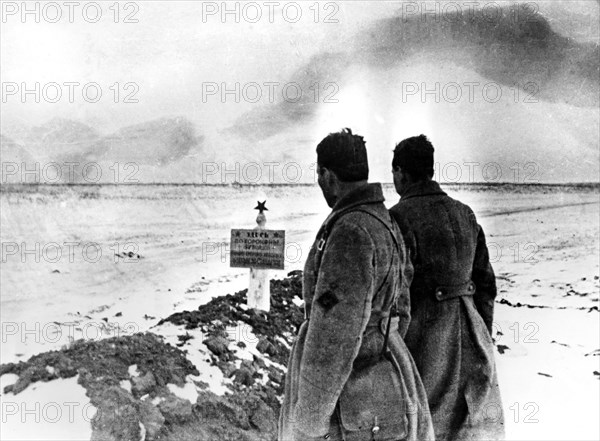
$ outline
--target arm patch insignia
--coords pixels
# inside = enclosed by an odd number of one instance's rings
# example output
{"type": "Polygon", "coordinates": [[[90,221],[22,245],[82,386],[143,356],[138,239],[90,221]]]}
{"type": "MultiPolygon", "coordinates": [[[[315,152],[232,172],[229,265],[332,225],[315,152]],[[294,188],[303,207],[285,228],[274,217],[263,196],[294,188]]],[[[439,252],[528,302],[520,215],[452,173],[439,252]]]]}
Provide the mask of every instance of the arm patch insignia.
{"type": "Polygon", "coordinates": [[[333,291],[329,290],[325,292],[316,300],[323,307],[325,311],[329,310],[338,303],[339,303],[339,299],[336,296],[333,291]]]}

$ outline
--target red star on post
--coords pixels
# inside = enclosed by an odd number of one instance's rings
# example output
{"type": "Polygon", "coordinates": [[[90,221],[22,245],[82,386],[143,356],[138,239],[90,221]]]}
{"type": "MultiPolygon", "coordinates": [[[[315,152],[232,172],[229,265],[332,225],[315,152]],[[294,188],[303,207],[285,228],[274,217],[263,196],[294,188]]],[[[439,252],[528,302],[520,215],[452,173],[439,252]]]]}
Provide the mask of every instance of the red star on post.
{"type": "Polygon", "coordinates": [[[268,211],[268,209],[266,207],[266,200],[262,202],[257,201],[257,205],[258,204],[254,209],[255,209],[259,210],[259,214],[263,213],[264,211],[268,211]]]}

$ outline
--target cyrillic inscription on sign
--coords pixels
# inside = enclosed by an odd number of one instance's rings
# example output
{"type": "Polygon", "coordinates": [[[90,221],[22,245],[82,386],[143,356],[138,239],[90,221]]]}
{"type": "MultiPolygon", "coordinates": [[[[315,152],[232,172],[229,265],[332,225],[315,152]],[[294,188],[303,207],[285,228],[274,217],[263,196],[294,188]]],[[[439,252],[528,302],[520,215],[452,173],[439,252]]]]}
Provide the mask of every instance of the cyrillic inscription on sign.
{"type": "Polygon", "coordinates": [[[235,229],[231,230],[231,243],[230,266],[234,267],[268,269],[284,269],[285,237],[285,230],[235,229]]]}

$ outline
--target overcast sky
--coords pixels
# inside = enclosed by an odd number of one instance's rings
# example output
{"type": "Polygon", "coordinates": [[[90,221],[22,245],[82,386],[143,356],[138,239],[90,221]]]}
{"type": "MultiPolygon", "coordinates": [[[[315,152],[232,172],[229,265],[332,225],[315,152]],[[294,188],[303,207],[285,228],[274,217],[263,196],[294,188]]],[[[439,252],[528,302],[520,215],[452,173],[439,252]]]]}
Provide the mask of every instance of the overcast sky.
{"type": "MultiPolygon", "coordinates": [[[[40,123],[53,116],[76,118],[96,124],[101,131],[110,131],[120,126],[171,114],[184,114],[197,124],[225,124],[252,106],[243,103],[221,107],[215,98],[202,103],[202,84],[206,82],[285,82],[292,72],[318,52],[345,50],[347,40],[378,19],[389,16],[404,8],[406,18],[414,14],[416,3],[352,1],[329,3],[300,2],[301,19],[292,24],[298,8],[283,1],[279,6],[269,6],[267,2],[256,2],[260,9],[238,2],[240,23],[236,23],[236,14],[222,15],[221,2],[151,2],[121,3],[115,24],[115,8],[109,9],[112,2],[102,2],[102,17],[94,24],[95,8],[89,6],[84,17],[84,2],[72,9],[73,19],[71,24],[67,5],[61,7],[62,18],[56,23],[47,23],[56,16],[56,8],[40,9],[40,23],[35,23],[35,14],[22,15],[21,2],[3,2],[3,20],[1,34],[2,82],[32,83],[96,82],[102,86],[103,96],[99,103],[89,104],[77,94],[81,89],[75,88],[75,103],[67,103],[68,87],[63,86],[63,99],[57,103],[33,103],[33,96],[27,96],[27,105],[23,105],[18,95],[5,97],[3,118],[24,120],[27,124],[40,123]],[[114,92],[108,89],[115,83],[137,83],[139,88],[134,96],[140,104],[112,103],[114,92]],[[254,24],[245,20],[254,20],[258,11],[262,17],[254,24]],[[124,23],[133,20],[138,23],[124,23]]],[[[573,37],[598,41],[598,2],[589,1],[567,1],[562,12],[546,2],[537,2],[539,9],[551,13],[553,25],[573,37]],[[578,26],[570,26],[575,15],[578,26]]],[[[468,2],[438,2],[437,8],[468,10],[468,2]]],[[[121,91],[120,101],[135,89],[131,86],[121,91]]],[[[436,10],[436,3],[417,7],[436,10]]],[[[28,5],[33,11],[35,2],[28,5]]],[[[482,3],[497,5],[503,2],[482,3]]]]}
{"type": "MultiPolygon", "coordinates": [[[[27,97],[27,105],[23,105],[17,95],[8,97],[3,105],[4,117],[20,118],[29,123],[40,123],[53,116],[63,116],[96,123],[101,130],[110,130],[123,125],[171,114],[184,114],[200,125],[229,122],[249,107],[242,103],[226,107],[226,111],[215,112],[217,99],[202,104],[202,83],[284,82],[290,74],[316,52],[330,49],[339,50],[340,42],[378,18],[391,14],[399,6],[386,2],[371,2],[365,14],[365,2],[336,3],[336,8],[320,6],[319,23],[314,24],[315,8],[310,9],[311,3],[301,3],[302,18],[296,23],[292,23],[296,9],[288,6],[285,17],[281,7],[273,7],[272,24],[269,16],[270,8],[260,1],[262,18],[255,24],[244,21],[244,17],[254,20],[257,9],[240,7],[240,23],[235,22],[236,14],[226,15],[224,24],[220,11],[211,14],[213,5],[220,9],[221,2],[204,2],[204,16],[202,2],[137,2],[139,10],[122,5],[119,21],[124,21],[129,13],[138,23],[114,23],[114,10],[108,10],[109,2],[103,4],[103,17],[98,23],[89,23],[82,17],[82,8],[74,9],[74,22],[69,24],[67,7],[62,8],[63,18],[57,23],[46,23],[41,9],[41,23],[35,23],[35,15],[26,15],[26,23],[22,23],[20,11],[15,15],[5,15],[2,27],[2,81],[19,83],[78,82],[82,84],[94,81],[101,85],[106,98],[93,105],[79,98],[72,104],[65,99],[53,104],[35,103],[32,95],[27,97]],[[140,86],[135,96],[140,104],[111,103],[114,91],[107,89],[116,82],[123,84],[133,82],[140,86]],[[322,23],[328,14],[340,23],[322,23]]],[[[86,13],[93,19],[95,9],[89,8],[86,13]]],[[[52,19],[55,11],[48,9],[45,14],[52,19]]]]}

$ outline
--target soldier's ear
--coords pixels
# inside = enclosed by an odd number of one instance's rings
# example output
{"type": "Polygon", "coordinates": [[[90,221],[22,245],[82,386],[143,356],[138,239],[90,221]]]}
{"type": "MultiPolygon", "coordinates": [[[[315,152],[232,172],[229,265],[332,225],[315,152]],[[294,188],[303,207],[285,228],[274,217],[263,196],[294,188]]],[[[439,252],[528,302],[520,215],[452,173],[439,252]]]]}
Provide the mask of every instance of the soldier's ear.
{"type": "Polygon", "coordinates": [[[324,177],[329,185],[331,186],[336,185],[340,181],[336,174],[330,169],[325,168],[327,174],[324,177]]]}
{"type": "Polygon", "coordinates": [[[400,182],[401,181],[403,177],[403,173],[400,167],[398,166],[394,167],[392,167],[392,173],[395,178],[400,182]]]}
{"type": "Polygon", "coordinates": [[[319,176],[322,181],[323,182],[327,184],[331,184],[331,178],[332,172],[329,168],[321,166],[319,166],[318,171],[319,176]]]}
{"type": "Polygon", "coordinates": [[[412,175],[410,173],[403,170],[399,167],[398,170],[398,175],[401,183],[405,184],[414,182],[412,175]]]}

